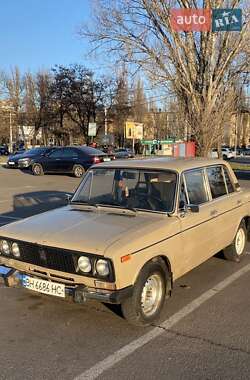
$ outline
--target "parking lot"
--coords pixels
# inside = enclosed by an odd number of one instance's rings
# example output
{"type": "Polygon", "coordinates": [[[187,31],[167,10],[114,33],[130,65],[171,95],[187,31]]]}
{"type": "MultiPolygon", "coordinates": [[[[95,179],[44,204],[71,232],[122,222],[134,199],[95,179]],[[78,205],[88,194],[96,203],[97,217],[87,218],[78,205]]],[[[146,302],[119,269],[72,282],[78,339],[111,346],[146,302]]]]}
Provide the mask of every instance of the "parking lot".
{"type": "MultiPolygon", "coordinates": [[[[107,306],[93,301],[82,305],[72,304],[59,299],[35,294],[27,290],[11,288],[0,285],[0,331],[1,341],[0,360],[1,366],[0,379],[69,379],[145,379],[245,379],[250,378],[250,298],[248,292],[250,276],[250,245],[249,253],[239,265],[226,261],[219,257],[212,258],[177,281],[174,288],[173,296],[166,304],[162,319],[158,325],[143,329],[130,326],[120,315],[119,308],[107,306]]],[[[69,176],[51,175],[37,177],[15,170],[8,170],[0,166],[0,226],[62,205],[67,203],[66,194],[72,193],[79,184],[79,180],[69,176]]],[[[240,174],[240,181],[243,186],[250,187],[250,174],[240,174]]]]}

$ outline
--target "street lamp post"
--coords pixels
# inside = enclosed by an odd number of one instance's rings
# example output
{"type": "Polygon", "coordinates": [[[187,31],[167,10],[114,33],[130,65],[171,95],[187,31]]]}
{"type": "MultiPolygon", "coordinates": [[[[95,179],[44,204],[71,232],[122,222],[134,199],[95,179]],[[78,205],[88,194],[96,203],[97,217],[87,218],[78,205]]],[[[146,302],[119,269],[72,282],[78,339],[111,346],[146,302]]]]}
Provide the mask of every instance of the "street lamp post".
{"type": "Polygon", "coordinates": [[[106,137],[108,131],[108,127],[107,116],[107,107],[104,108],[105,122],[105,133],[104,133],[106,137]]]}
{"type": "Polygon", "coordinates": [[[9,120],[9,152],[12,153],[13,143],[13,136],[12,121],[12,113],[10,109],[9,120]]]}

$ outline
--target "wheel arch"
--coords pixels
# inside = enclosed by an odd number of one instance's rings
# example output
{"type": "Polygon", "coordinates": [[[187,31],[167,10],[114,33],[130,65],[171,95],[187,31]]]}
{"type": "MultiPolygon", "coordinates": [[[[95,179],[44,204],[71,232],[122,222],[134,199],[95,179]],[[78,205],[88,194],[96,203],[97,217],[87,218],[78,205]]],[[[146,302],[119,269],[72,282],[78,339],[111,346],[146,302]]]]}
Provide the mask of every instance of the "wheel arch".
{"type": "Polygon", "coordinates": [[[167,286],[166,290],[166,295],[171,295],[172,290],[173,286],[173,275],[171,265],[169,258],[165,255],[160,255],[160,254],[151,258],[143,264],[143,265],[138,272],[136,278],[136,279],[135,283],[141,272],[148,263],[153,262],[158,262],[162,263],[166,270],[166,275],[168,272],[169,276],[166,276],[166,286],[167,286]]]}
{"type": "Polygon", "coordinates": [[[247,240],[250,241],[250,218],[249,216],[245,216],[241,221],[244,221],[246,226],[247,232],[247,240]]]}

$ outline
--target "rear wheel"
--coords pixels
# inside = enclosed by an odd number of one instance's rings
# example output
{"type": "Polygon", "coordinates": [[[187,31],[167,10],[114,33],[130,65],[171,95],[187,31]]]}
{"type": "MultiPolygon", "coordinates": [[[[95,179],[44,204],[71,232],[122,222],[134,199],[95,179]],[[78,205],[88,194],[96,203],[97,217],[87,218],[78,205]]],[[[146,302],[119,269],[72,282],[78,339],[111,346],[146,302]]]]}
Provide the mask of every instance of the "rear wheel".
{"type": "Polygon", "coordinates": [[[38,163],[34,163],[36,164],[33,164],[32,168],[32,172],[35,176],[39,176],[44,175],[44,173],[42,165],[38,163]]]}
{"type": "Polygon", "coordinates": [[[159,317],[163,307],[166,295],[166,285],[169,278],[169,275],[163,262],[152,262],[147,263],[140,273],[134,287],[133,295],[122,302],[121,306],[124,317],[132,324],[138,326],[144,326],[148,325],[154,321],[159,317]]]}
{"type": "Polygon", "coordinates": [[[244,221],[243,220],[240,224],[234,239],[231,245],[227,247],[223,250],[224,256],[227,259],[232,261],[239,262],[244,255],[245,255],[247,236],[247,231],[246,226],[244,221]]]}
{"type": "Polygon", "coordinates": [[[84,167],[81,165],[74,165],[73,170],[73,174],[76,178],[80,178],[84,175],[85,171],[84,167]]]}

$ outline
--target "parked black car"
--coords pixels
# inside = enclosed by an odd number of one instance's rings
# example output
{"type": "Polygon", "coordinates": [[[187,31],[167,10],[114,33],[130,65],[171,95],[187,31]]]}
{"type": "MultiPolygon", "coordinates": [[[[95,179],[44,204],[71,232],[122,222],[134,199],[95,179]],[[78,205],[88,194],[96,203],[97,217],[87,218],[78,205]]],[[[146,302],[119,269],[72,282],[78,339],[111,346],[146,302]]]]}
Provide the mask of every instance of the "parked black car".
{"type": "Polygon", "coordinates": [[[14,155],[9,156],[7,163],[7,167],[12,168],[17,168],[24,169],[31,168],[35,161],[41,157],[49,153],[55,149],[54,147],[37,147],[39,148],[34,148],[29,150],[25,150],[24,152],[18,154],[18,153],[12,154],[14,155]]]}
{"type": "Polygon", "coordinates": [[[5,156],[9,155],[9,153],[8,146],[6,145],[0,145],[0,155],[7,155],[5,156]]]}
{"type": "Polygon", "coordinates": [[[134,157],[134,153],[131,149],[127,148],[119,148],[115,150],[115,155],[116,159],[125,159],[132,158],[134,157]]]}
{"type": "Polygon", "coordinates": [[[42,175],[45,173],[57,173],[72,174],[76,177],[80,178],[88,168],[95,164],[105,161],[110,161],[111,159],[108,155],[101,151],[91,147],[86,146],[80,147],[72,146],[74,147],[68,147],[56,148],[56,150],[48,154],[41,156],[35,160],[32,166],[32,171],[34,175],[42,175]]]}

